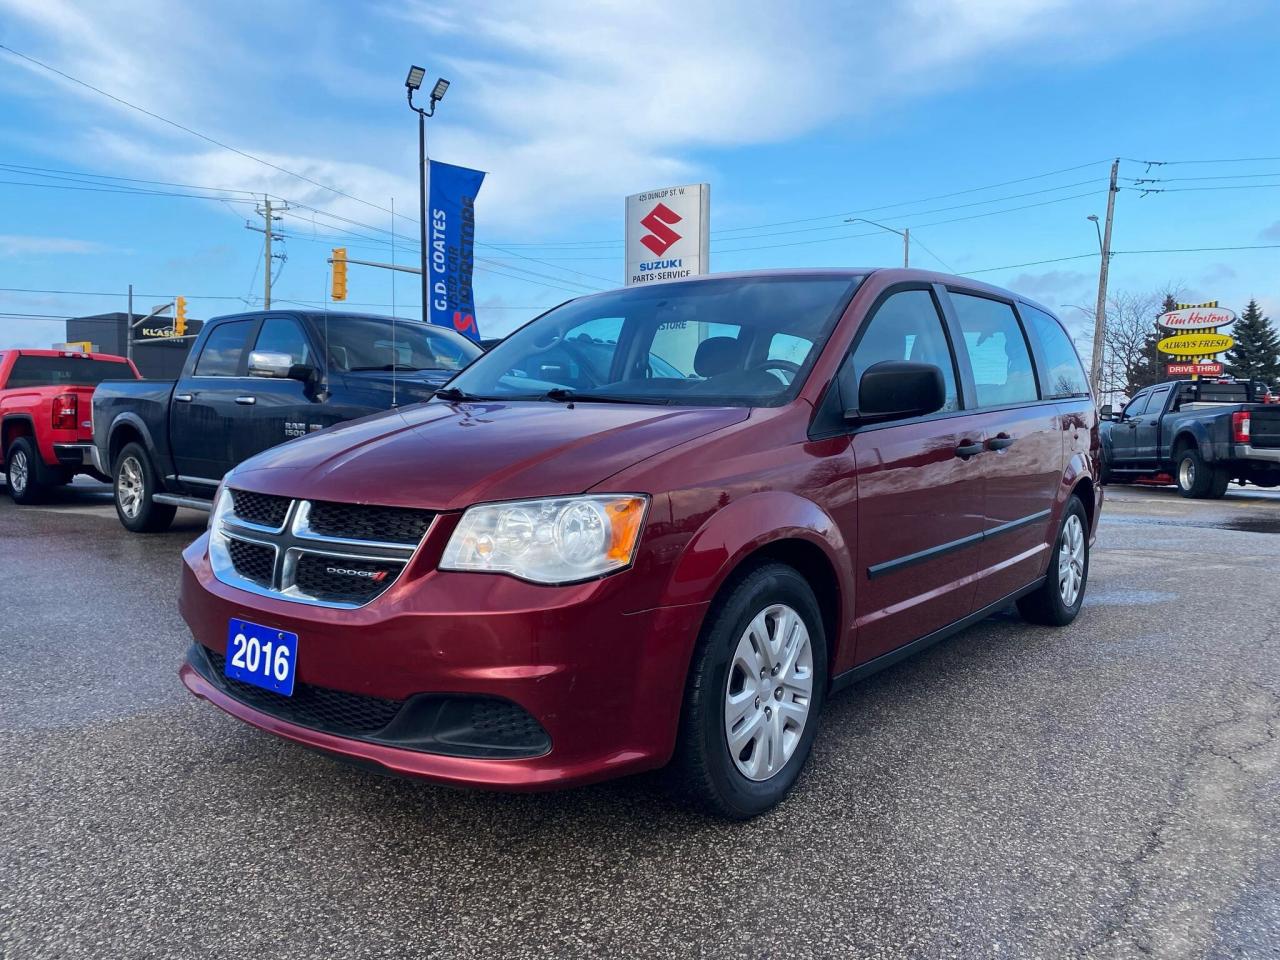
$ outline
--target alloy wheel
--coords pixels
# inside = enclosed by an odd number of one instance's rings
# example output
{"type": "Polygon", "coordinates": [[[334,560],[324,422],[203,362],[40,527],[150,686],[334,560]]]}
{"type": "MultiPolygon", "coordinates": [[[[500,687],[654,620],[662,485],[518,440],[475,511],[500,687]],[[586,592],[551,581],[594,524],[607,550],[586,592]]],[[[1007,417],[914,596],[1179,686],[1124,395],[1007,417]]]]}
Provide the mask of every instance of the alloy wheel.
{"type": "Polygon", "coordinates": [[[116,481],[116,494],[122,512],[131,520],[137,517],[142,505],[145,487],[141,465],[135,457],[130,456],[122,461],[116,481]]]}
{"type": "Polygon", "coordinates": [[[30,475],[30,465],[25,451],[19,449],[12,452],[8,468],[8,481],[12,492],[20,496],[26,491],[30,475]]]}
{"type": "Polygon", "coordinates": [[[743,632],[731,660],[726,683],[724,710],[724,730],[728,749],[738,771],[750,780],[765,781],[779,773],[793,755],[803,735],[812,702],[814,674],[812,641],[804,621],[792,607],[775,603],[758,613],[743,632]]]}
{"type": "Polygon", "coordinates": [[[1079,596],[1084,577],[1085,549],[1085,540],[1083,526],[1078,516],[1073,513],[1067,517],[1060,540],[1059,553],[1059,593],[1064,605],[1069,608],[1074,606],[1079,596]]]}
{"type": "Polygon", "coordinates": [[[1192,490],[1194,486],[1196,477],[1196,468],[1193,459],[1189,456],[1183,458],[1179,466],[1179,484],[1183,490],[1192,490]]]}

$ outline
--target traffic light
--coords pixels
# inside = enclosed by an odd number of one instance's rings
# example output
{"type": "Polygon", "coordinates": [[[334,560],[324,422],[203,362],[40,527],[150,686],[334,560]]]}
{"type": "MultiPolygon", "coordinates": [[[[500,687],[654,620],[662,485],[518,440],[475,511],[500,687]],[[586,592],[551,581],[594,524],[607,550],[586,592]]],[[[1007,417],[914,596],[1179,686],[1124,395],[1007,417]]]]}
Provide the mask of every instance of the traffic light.
{"type": "Polygon", "coordinates": [[[332,248],[332,283],[331,296],[333,300],[338,301],[345,300],[347,296],[347,252],[345,247],[332,248]]]}
{"type": "Polygon", "coordinates": [[[175,299],[174,337],[182,337],[186,335],[187,320],[186,313],[186,303],[185,298],[179,295],[175,299]]]}

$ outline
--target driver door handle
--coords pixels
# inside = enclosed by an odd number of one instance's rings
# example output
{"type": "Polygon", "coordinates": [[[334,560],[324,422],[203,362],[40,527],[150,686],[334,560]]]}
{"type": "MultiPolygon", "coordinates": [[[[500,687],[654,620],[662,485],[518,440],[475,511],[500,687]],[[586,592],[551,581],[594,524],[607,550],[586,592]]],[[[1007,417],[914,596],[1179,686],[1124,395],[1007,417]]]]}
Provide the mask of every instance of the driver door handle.
{"type": "Polygon", "coordinates": [[[235,403],[242,405],[252,405],[256,403],[256,397],[252,396],[239,396],[235,398],[235,403]]]}
{"type": "Polygon", "coordinates": [[[1005,449],[1011,446],[1016,439],[1003,432],[992,438],[989,438],[986,442],[987,449],[995,451],[1005,449]]]}
{"type": "Polygon", "coordinates": [[[966,442],[959,445],[955,448],[955,456],[965,460],[982,452],[984,448],[982,444],[974,442],[966,442]]]}

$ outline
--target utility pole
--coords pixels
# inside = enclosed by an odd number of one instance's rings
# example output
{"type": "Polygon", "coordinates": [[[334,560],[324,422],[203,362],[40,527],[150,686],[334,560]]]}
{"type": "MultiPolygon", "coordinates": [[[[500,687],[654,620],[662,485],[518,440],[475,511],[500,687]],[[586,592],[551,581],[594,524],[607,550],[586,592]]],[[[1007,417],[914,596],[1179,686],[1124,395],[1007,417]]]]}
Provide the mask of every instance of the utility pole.
{"type": "Polygon", "coordinates": [[[285,254],[272,254],[272,239],[284,241],[283,235],[274,232],[273,221],[278,221],[283,219],[279,214],[290,209],[287,205],[274,207],[269,195],[264,194],[263,204],[255,210],[264,220],[264,227],[260,228],[246,221],[246,228],[264,234],[264,309],[269,310],[271,306],[272,272],[272,258],[277,257],[283,261],[285,254]]]}
{"type": "Polygon", "coordinates": [[[1112,163],[1104,231],[1101,240],[1101,258],[1097,299],[1095,313],[1095,322],[1090,375],[1095,396],[1099,395],[1102,388],[1102,363],[1106,324],[1105,316],[1109,267],[1115,201],[1120,160],[1118,158],[1112,163]]]}
{"type": "Polygon", "coordinates": [[[126,330],[126,358],[132,363],[133,315],[133,286],[130,282],[128,286],[128,320],[126,330]]]}

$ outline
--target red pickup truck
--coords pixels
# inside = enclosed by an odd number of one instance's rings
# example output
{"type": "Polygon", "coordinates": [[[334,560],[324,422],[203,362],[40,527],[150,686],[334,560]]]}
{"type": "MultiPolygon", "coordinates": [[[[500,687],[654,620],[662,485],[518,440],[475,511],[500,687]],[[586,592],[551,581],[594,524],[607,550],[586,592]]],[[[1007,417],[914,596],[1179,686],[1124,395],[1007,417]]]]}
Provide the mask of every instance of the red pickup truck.
{"type": "Polygon", "coordinates": [[[76,474],[85,473],[107,480],[94,463],[91,400],[95,388],[101,381],[112,379],[141,379],[131,360],[118,356],[67,351],[17,349],[0,352],[0,468],[7,473],[9,494],[19,504],[36,503],[49,488],[68,483],[76,474]]]}

